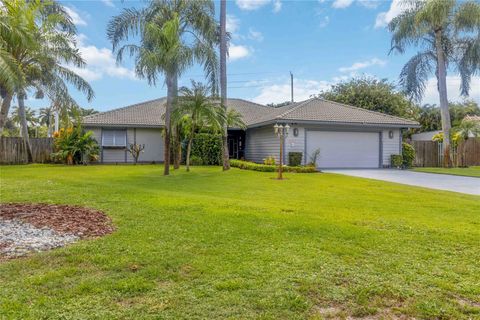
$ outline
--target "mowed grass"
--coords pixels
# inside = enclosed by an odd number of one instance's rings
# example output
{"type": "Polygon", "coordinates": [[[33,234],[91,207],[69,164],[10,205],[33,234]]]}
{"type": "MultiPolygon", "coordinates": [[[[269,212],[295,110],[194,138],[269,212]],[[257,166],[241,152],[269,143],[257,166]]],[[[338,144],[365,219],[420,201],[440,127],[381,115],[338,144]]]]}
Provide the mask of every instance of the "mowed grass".
{"type": "Polygon", "coordinates": [[[191,172],[177,171],[168,177],[162,176],[162,166],[82,166],[72,167],[32,165],[0,167],[1,202],[36,202],[80,205],[102,210],[111,216],[118,229],[116,233],[99,239],[84,241],[63,248],[0,264],[0,319],[199,319],[237,318],[287,319],[362,317],[390,318],[401,316],[431,319],[480,319],[480,197],[430,190],[383,182],[331,174],[287,174],[288,180],[280,181],[271,179],[274,174],[237,170],[223,172],[217,167],[194,167],[191,172]]]}
{"type": "Polygon", "coordinates": [[[414,168],[414,171],[430,173],[445,174],[456,175],[465,176],[476,177],[480,177],[480,166],[470,166],[472,167],[464,168],[446,168],[428,167],[424,167],[414,168]]]}

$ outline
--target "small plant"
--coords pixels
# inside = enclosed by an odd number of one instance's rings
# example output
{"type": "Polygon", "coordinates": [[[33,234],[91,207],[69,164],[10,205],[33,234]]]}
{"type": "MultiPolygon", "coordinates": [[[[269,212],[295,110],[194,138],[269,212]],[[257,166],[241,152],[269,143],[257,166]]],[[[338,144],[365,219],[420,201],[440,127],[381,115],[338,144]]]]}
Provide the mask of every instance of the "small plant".
{"type": "Polygon", "coordinates": [[[128,149],[127,150],[132,156],[134,160],[134,164],[137,164],[140,154],[144,152],[145,146],[145,144],[140,145],[138,144],[130,144],[128,149]]]}
{"type": "MultiPolygon", "coordinates": [[[[242,169],[249,170],[265,172],[274,172],[278,170],[278,167],[274,165],[259,164],[252,162],[232,159],[230,162],[231,167],[234,167],[242,169]]],[[[318,172],[315,167],[311,166],[284,166],[283,169],[284,172],[307,173],[311,173],[318,172]]]]}
{"type": "Polygon", "coordinates": [[[289,166],[300,166],[302,161],[302,156],[303,156],[302,152],[289,152],[289,166]]]}
{"type": "Polygon", "coordinates": [[[274,157],[272,156],[268,156],[267,158],[263,159],[264,165],[273,165],[273,167],[276,163],[276,161],[274,157]]]}
{"type": "Polygon", "coordinates": [[[410,168],[413,166],[413,162],[415,158],[415,150],[413,146],[407,143],[403,142],[402,145],[402,150],[403,166],[406,168],[410,168]]]}
{"type": "Polygon", "coordinates": [[[93,137],[93,131],[84,132],[80,126],[74,128],[72,127],[65,129],[63,128],[54,133],[54,143],[56,152],[52,154],[52,158],[62,160],[67,164],[70,165],[81,163],[85,164],[91,161],[95,161],[98,159],[99,149],[97,142],[93,137]]]}
{"type": "Polygon", "coordinates": [[[403,159],[402,155],[397,155],[396,153],[395,155],[391,155],[391,167],[394,168],[401,168],[403,165],[403,159]]]}
{"type": "Polygon", "coordinates": [[[204,165],[203,159],[201,157],[194,155],[193,154],[190,158],[190,164],[193,166],[199,166],[204,165]]]}
{"type": "Polygon", "coordinates": [[[319,148],[315,150],[314,150],[310,156],[310,159],[308,165],[316,167],[318,157],[320,154],[320,150],[319,148]]]}

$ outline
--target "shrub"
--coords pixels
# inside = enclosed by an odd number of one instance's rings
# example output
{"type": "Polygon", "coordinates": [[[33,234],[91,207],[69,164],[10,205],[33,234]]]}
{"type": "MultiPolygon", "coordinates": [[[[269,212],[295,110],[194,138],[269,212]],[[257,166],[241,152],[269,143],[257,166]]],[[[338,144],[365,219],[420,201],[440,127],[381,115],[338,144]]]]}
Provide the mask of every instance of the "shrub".
{"type": "Polygon", "coordinates": [[[403,164],[403,157],[400,155],[398,155],[394,154],[396,155],[391,155],[391,167],[396,168],[401,168],[403,164]]]}
{"type": "Polygon", "coordinates": [[[289,166],[300,166],[302,161],[302,156],[303,156],[302,152],[289,152],[288,156],[289,158],[289,166]]]}
{"type": "Polygon", "coordinates": [[[197,156],[191,156],[190,159],[190,165],[195,166],[199,166],[204,164],[202,158],[201,158],[197,156]]]}
{"type": "MultiPolygon", "coordinates": [[[[257,163],[239,160],[232,159],[230,162],[231,167],[234,167],[242,169],[249,170],[265,172],[274,172],[278,170],[278,167],[274,165],[257,164],[257,163]]],[[[283,168],[284,172],[307,173],[311,173],[318,172],[314,166],[284,166],[283,168]]]]}
{"type": "Polygon", "coordinates": [[[264,166],[265,165],[275,165],[276,163],[276,161],[274,157],[272,156],[268,156],[267,158],[263,159],[264,166]]]}
{"type": "MultiPolygon", "coordinates": [[[[191,162],[194,166],[193,158],[196,157],[201,160],[201,164],[206,165],[220,165],[222,162],[222,139],[221,135],[205,133],[198,133],[193,140],[191,154],[191,162]]],[[[199,165],[198,162],[196,165],[199,165]]]]}
{"type": "Polygon", "coordinates": [[[415,151],[412,145],[404,142],[402,144],[402,148],[403,166],[407,168],[408,168],[412,167],[414,159],[415,159],[415,151]]]}
{"type": "Polygon", "coordinates": [[[56,152],[52,154],[53,158],[63,161],[69,165],[81,163],[87,163],[91,161],[95,161],[98,159],[99,149],[97,142],[92,136],[93,132],[92,131],[84,132],[80,126],[75,128],[71,127],[66,129],[61,129],[57,132],[54,133],[54,144],[56,152]]]}

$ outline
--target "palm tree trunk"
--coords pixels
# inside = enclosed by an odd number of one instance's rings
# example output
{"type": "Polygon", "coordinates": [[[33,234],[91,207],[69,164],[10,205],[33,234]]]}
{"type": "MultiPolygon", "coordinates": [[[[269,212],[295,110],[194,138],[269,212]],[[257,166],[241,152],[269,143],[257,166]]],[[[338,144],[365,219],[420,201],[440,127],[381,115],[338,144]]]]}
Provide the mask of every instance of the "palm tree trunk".
{"type": "MultiPolygon", "coordinates": [[[[180,167],[181,155],[181,148],[180,131],[178,126],[175,126],[174,140],[173,143],[173,153],[174,169],[179,169],[180,167]]],[[[173,87],[174,92],[173,97],[174,95],[174,101],[177,101],[178,93],[178,76],[175,76],[174,79],[174,89],[173,87]]]]}
{"type": "Polygon", "coordinates": [[[33,162],[33,158],[32,153],[30,142],[29,140],[28,127],[26,116],[24,101],[24,97],[23,94],[19,94],[18,97],[18,110],[20,119],[21,129],[21,133],[25,146],[27,153],[27,161],[28,163],[33,162]]]}
{"type": "MultiPolygon", "coordinates": [[[[227,101],[227,85],[226,62],[227,51],[226,34],[226,0],[221,0],[220,3],[220,76],[221,98],[221,105],[226,115],[227,109],[226,103],[227,101]]],[[[223,128],[222,137],[222,145],[223,171],[230,169],[229,157],[228,142],[228,130],[227,123],[225,123],[223,128]]]]}
{"type": "Polygon", "coordinates": [[[193,135],[191,135],[188,142],[186,156],[186,171],[189,172],[190,170],[190,161],[191,147],[193,139],[193,135]]]}
{"type": "Polygon", "coordinates": [[[442,123],[442,129],[444,137],[443,142],[444,157],[443,166],[446,167],[451,167],[452,165],[451,153],[450,136],[451,123],[448,102],[447,94],[446,77],[446,66],[444,53],[442,45],[442,30],[440,29],[435,31],[435,42],[437,57],[437,75],[438,87],[440,102],[441,117],[442,123]]]}
{"type": "Polygon", "coordinates": [[[0,135],[2,134],[8,115],[11,103],[12,98],[12,94],[8,93],[7,93],[3,100],[1,105],[0,116],[0,135]]]}
{"type": "Polygon", "coordinates": [[[164,175],[169,175],[170,169],[170,160],[171,138],[171,112],[173,107],[174,97],[174,84],[175,82],[173,73],[167,73],[166,76],[167,94],[167,98],[165,116],[165,120],[164,143],[164,175]]]}

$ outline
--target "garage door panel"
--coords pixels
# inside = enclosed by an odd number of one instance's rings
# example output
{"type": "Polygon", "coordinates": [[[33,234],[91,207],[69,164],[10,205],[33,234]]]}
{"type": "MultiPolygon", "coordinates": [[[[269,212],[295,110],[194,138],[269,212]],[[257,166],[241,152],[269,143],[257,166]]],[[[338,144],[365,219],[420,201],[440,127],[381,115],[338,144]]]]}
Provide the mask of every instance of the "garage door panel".
{"type": "Polygon", "coordinates": [[[380,140],[378,132],[349,132],[327,131],[307,131],[307,156],[312,154],[316,149],[320,149],[320,153],[317,159],[317,167],[322,168],[375,168],[379,167],[380,147],[379,148],[380,140]]]}

